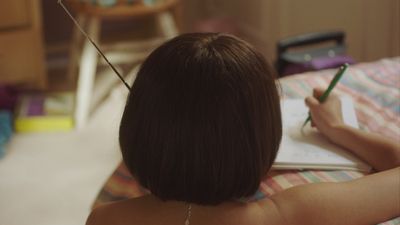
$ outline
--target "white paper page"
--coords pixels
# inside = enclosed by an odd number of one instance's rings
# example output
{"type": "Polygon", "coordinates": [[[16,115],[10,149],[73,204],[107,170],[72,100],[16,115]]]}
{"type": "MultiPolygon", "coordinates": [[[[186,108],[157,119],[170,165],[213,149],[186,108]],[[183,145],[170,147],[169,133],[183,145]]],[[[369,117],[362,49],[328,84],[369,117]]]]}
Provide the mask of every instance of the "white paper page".
{"type": "MultiPolygon", "coordinates": [[[[325,169],[330,168],[334,169],[339,167],[342,168],[352,168],[367,171],[371,168],[356,157],[340,147],[332,143],[314,128],[311,128],[310,123],[302,129],[303,124],[308,115],[308,109],[305,104],[303,99],[290,99],[282,102],[283,135],[280,149],[274,167],[279,168],[285,167],[285,165],[298,165],[298,168],[316,168],[325,169]]],[[[341,97],[343,118],[346,124],[358,128],[358,124],[352,100],[348,97],[341,97]]]]}

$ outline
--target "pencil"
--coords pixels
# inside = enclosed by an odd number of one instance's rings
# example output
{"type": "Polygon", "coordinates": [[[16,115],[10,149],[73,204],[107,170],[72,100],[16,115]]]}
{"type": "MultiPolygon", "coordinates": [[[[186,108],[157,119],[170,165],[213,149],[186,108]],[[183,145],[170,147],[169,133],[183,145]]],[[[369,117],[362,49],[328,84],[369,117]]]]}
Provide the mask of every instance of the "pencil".
{"type": "MultiPolygon", "coordinates": [[[[349,65],[347,63],[342,66],[341,66],[336,74],[330,83],[327,89],[319,99],[318,99],[321,103],[325,101],[331,92],[343,75],[347,69],[349,65]]],[[[311,119],[311,114],[309,114],[309,115],[305,121],[302,126],[303,128],[311,119]]]]}

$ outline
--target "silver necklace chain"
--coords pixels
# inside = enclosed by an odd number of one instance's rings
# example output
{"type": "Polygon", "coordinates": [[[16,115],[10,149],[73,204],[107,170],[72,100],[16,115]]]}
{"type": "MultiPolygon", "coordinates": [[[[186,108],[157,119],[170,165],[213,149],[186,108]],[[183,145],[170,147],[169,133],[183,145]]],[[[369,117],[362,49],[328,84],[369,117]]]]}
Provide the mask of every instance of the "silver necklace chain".
{"type": "Polygon", "coordinates": [[[183,225],[190,225],[191,211],[192,206],[190,203],[188,206],[186,220],[185,219],[185,224],[183,225]]]}

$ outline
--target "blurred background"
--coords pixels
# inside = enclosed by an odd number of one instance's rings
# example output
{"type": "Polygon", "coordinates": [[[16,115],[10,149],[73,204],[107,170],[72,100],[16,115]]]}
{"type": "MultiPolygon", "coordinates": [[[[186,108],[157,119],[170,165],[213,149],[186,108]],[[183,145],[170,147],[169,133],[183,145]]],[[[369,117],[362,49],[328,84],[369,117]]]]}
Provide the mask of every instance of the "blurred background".
{"type": "MultiPolygon", "coordinates": [[[[14,0],[0,1],[0,224],[83,224],[89,212],[94,199],[102,185],[121,159],[118,149],[117,134],[120,117],[128,91],[105,61],[99,55],[56,0],[14,0]]],[[[100,48],[121,75],[131,85],[140,64],[150,52],[162,42],[181,33],[192,32],[222,32],[234,34],[253,44],[279,72],[279,76],[287,76],[302,72],[335,67],[345,62],[352,63],[368,62],[400,55],[400,0],[341,0],[331,1],[307,0],[149,0],[63,0],[63,4],[100,48]]]]}

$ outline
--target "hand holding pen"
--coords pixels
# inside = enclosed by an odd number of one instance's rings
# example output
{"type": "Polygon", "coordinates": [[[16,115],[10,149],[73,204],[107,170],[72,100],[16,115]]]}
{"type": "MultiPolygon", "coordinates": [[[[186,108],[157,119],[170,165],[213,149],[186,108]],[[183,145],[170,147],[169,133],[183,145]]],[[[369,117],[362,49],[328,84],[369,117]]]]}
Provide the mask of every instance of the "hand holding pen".
{"type": "MultiPolygon", "coordinates": [[[[321,103],[325,102],[331,92],[336,85],[347,69],[349,65],[347,64],[342,65],[339,70],[334,77],[330,83],[327,89],[322,93],[321,89],[316,92],[313,93],[315,94],[313,95],[318,98],[318,102],[321,103]],[[319,96],[315,96],[317,93],[318,95],[319,96]]],[[[309,113],[309,115],[303,124],[302,128],[303,127],[311,120],[311,113],[309,113]]],[[[306,104],[310,107],[307,103],[307,98],[306,100],[306,104]]],[[[309,104],[311,100],[309,98],[309,104]]]]}
{"type": "Polygon", "coordinates": [[[305,99],[305,102],[309,109],[312,117],[311,126],[316,128],[329,139],[334,135],[334,131],[336,127],[339,127],[345,125],[342,116],[342,110],[341,101],[338,95],[332,92],[323,104],[318,101],[320,95],[321,97],[325,90],[320,88],[316,88],[313,92],[313,96],[310,96],[305,99]]]}

